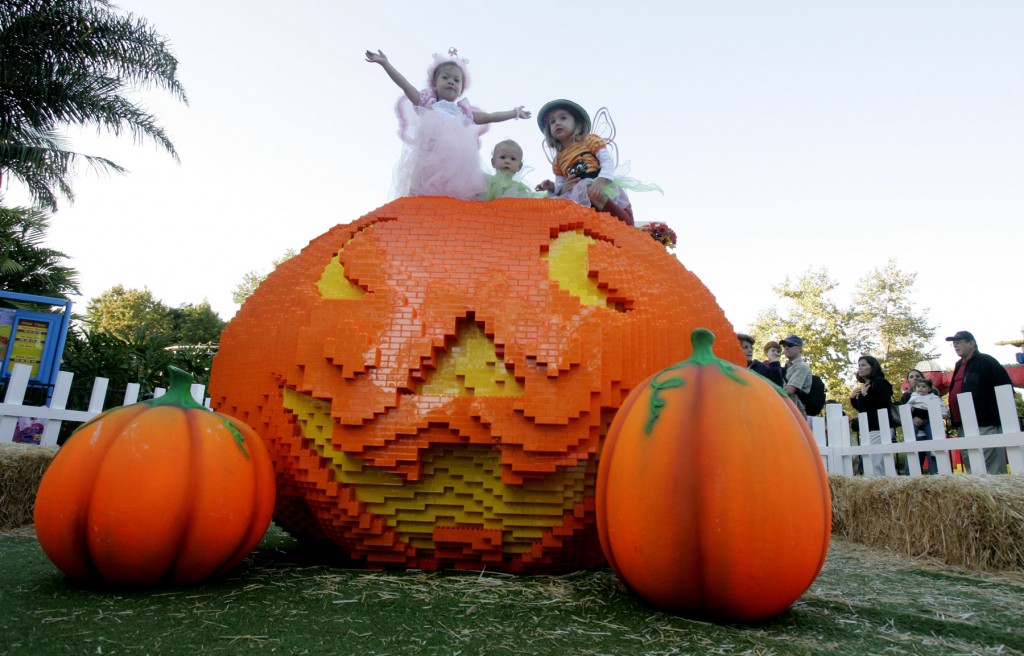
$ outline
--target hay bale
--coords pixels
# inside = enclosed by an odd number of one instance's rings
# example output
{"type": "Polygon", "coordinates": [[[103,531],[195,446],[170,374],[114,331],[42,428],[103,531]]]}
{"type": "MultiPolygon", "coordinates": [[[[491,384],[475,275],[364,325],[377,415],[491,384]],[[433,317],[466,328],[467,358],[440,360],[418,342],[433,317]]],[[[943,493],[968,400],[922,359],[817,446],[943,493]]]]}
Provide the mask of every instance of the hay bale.
{"type": "Polygon", "coordinates": [[[848,537],[847,521],[849,512],[847,501],[849,495],[847,491],[848,487],[854,480],[852,477],[838,476],[829,476],[829,480],[832,514],[832,533],[839,536],[848,537]]]}
{"type": "Polygon", "coordinates": [[[1017,476],[939,475],[935,476],[880,478],[830,476],[833,501],[833,533],[859,543],[911,556],[936,558],[948,564],[979,570],[1024,570],[1024,478],[1017,476]]]}
{"type": "Polygon", "coordinates": [[[31,522],[36,493],[43,474],[58,450],[58,446],[43,446],[27,444],[0,442],[0,529],[14,528],[31,522]]]}

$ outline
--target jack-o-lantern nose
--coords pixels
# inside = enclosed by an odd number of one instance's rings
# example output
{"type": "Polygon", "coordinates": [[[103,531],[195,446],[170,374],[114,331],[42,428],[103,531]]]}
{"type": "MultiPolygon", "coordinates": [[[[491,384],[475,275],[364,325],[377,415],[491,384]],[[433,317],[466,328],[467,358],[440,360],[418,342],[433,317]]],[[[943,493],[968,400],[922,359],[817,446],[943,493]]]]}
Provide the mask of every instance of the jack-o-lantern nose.
{"type": "Polygon", "coordinates": [[[438,355],[436,367],[417,388],[417,393],[423,395],[452,396],[523,396],[524,388],[500,357],[494,342],[475,321],[459,323],[455,341],[448,346],[446,351],[438,355]]]}

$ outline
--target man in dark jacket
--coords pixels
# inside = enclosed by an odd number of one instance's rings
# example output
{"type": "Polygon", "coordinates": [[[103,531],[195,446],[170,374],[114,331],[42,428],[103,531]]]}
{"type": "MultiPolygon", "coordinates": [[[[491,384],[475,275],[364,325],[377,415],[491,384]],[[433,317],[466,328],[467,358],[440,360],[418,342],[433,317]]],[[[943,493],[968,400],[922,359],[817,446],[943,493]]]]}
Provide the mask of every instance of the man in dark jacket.
{"type": "Polygon", "coordinates": [[[780,387],[784,386],[784,380],[781,366],[778,355],[773,356],[769,355],[769,362],[767,363],[754,359],[753,352],[754,340],[750,335],[739,333],[737,337],[746,356],[748,368],[761,375],[780,387]]]}
{"type": "MultiPolygon", "coordinates": [[[[950,418],[959,435],[963,435],[961,415],[957,394],[971,392],[981,436],[1001,433],[998,411],[994,389],[998,386],[1012,384],[1009,375],[999,362],[990,355],[978,352],[976,341],[972,333],[965,331],[960,331],[945,339],[953,344],[956,353],[960,358],[954,366],[953,377],[949,395],[950,418]]],[[[983,449],[987,472],[991,474],[1007,474],[1005,447],[983,449]]]]}

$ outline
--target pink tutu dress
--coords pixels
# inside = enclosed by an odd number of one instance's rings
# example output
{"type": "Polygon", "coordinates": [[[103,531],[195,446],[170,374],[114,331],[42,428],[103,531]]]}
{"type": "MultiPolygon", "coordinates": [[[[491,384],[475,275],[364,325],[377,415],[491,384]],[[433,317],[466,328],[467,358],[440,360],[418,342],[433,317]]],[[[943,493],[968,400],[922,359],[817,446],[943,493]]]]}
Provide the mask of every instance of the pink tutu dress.
{"type": "Polygon", "coordinates": [[[455,102],[438,99],[431,89],[421,90],[419,106],[415,106],[403,95],[396,106],[400,126],[399,134],[405,145],[394,174],[392,198],[407,196],[446,196],[466,200],[480,200],[486,197],[487,186],[479,152],[479,137],[488,127],[474,124],[472,113],[474,109],[465,98],[455,102]]]}

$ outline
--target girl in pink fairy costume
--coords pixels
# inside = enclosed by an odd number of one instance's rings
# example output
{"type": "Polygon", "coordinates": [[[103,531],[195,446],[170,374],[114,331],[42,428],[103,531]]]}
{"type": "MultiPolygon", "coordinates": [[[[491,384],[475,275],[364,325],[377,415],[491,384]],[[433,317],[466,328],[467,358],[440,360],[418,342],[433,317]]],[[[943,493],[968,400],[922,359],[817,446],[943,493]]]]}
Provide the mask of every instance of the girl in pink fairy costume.
{"type": "Polygon", "coordinates": [[[468,60],[460,58],[453,47],[447,56],[436,54],[428,70],[428,88],[418,90],[392,66],[383,52],[366,51],[366,62],[379,64],[404,93],[396,105],[400,126],[399,134],[406,145],[396,170],[392,196],[446,196],[467,200],[478,200],[485,196],[487,187],[479,152],[479,137],[490,123],[530,117],[531,113],[519,105],[511,110],[488,113],[480,110],[460,96],[469,85],[468,60]]]}

